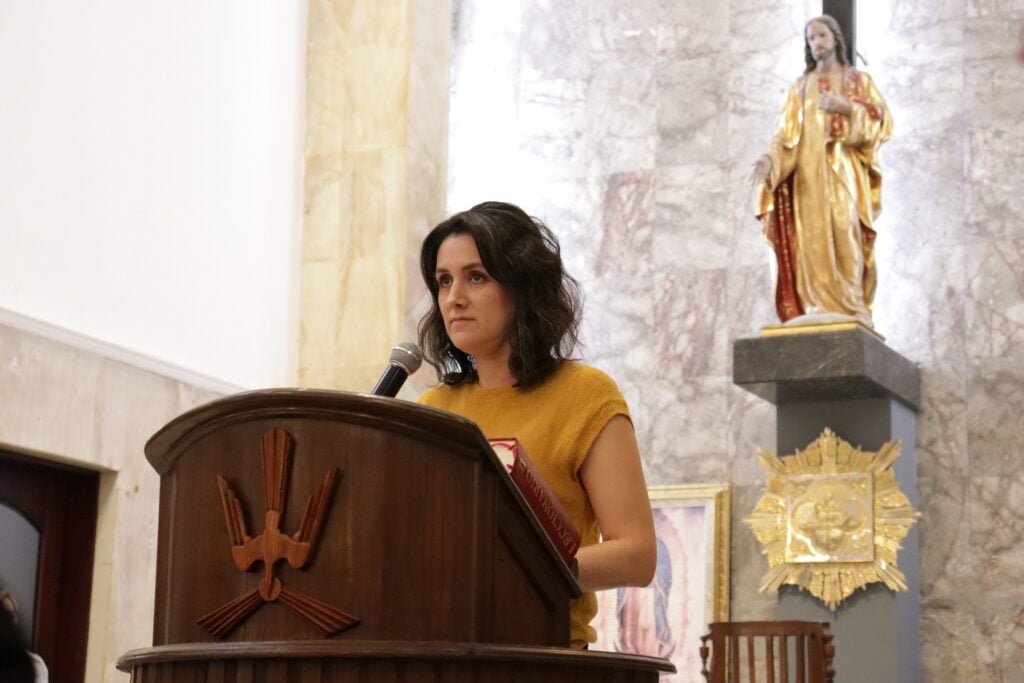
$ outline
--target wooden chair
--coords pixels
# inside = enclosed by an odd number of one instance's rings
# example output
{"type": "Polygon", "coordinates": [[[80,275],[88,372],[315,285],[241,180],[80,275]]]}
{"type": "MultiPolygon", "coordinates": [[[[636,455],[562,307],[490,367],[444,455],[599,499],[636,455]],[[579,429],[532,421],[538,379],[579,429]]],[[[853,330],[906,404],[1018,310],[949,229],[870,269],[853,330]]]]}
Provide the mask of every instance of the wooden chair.
{"type": "Polygon", "coordinates": [[[833,638],[827,622],[788,621],[753,621],[749,622],[718,622],[710,624],[710,632],[701,638],[702,673],[708,683],[833,683],[835,672],[832,665],[835,649],[832,643],[833,638]]]}

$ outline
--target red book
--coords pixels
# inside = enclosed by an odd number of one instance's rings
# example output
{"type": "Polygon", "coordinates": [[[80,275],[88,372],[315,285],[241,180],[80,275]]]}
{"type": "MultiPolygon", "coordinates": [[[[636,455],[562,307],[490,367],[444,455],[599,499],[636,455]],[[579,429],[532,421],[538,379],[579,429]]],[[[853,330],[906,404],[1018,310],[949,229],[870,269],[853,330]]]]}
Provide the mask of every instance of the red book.
{"type": "Polygon", "coordinates": [[[536,518],[551,540],[566,564],[572,564],[572,560],[580,546],[581,535],[562,506],[557,497],[544,480],[516,438],[493,438],[489,440],[495,453],[503,464],[536,518]]]}

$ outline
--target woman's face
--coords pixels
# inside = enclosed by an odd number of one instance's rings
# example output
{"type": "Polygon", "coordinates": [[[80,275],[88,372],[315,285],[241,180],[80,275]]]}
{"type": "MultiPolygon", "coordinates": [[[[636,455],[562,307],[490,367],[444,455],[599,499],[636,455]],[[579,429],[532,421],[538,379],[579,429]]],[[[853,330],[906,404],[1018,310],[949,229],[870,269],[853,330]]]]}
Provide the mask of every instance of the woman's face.
{"type": "Polygon", "coordinates": [[[836,48],[835,38],[831,29],[825,24],[817,21],[813,21],[806,27],[806,39],[812,55],[818,62],[824,59],[836,48]]]}
{"type": "Polygon", "coordinates": [[[439,246],[434,276],[438,287],[437,302],[449,337],[458,349],[478,359],[510,354],[511,349],[507,337],[507,331],[513,312],[513,301],[505,287],[491,277],[483,265],[476,243],[471,235],[463,233],[448,236],[439,246]]]}

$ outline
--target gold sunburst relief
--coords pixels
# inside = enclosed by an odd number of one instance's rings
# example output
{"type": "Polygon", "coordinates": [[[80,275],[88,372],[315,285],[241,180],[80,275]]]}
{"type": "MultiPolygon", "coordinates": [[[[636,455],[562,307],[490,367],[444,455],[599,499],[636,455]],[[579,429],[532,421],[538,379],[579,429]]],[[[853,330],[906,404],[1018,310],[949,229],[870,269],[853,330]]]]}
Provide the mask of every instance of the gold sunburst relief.
{"type": "Polygon", "coordinates": [[[770,569],[761,582],[760,592],[775,592],[783,584],[799,586],[824,602],[833,612],[841,601],[869,583],[881,582],[894,591],[907,590],[904,574],[897,568],[897,553],[912,524],[920,517],[900,490],[891,466],[900,453],[900,442],[886,442],[878,452],[865,452],[840,439],[827,428],[820,437],[795,455],[782,457],[767,451],[759,451],[760,464],[770,472],[764,494],[745,522],[752,528],[769,560],[770,569]]]}

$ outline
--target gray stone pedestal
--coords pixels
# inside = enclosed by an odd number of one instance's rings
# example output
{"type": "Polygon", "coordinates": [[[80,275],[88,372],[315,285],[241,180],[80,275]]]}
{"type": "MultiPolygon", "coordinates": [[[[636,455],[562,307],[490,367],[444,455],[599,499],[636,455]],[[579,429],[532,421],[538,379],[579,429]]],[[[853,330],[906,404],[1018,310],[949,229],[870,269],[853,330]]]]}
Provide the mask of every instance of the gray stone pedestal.
{"type": "MultiPolygon", "coordinates": [[[[916,414],[920,399],[920,373],[914,364],[887,347],[881,340],[863,329],[741,339],[734,342],[734,383],[777,405],[777,455],[784,456],[806,448],[826,427],[854,446],[875,452],[887,441],[902,441],[901,454],[892,467],[901,490],[917,510],[916,458],[915,454],[916,414]]],[[[908,591],[895,593],[879,583],[857,591],[833,613],[818,599],[794,586],[785,586],[779,592],[777,618],[831,622],[836,646],[836,683],[914,683],[920,680],[918,525],[914,525],[902,543],[897,565],[906,576],[908,591]]]]}

